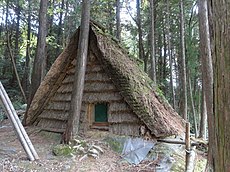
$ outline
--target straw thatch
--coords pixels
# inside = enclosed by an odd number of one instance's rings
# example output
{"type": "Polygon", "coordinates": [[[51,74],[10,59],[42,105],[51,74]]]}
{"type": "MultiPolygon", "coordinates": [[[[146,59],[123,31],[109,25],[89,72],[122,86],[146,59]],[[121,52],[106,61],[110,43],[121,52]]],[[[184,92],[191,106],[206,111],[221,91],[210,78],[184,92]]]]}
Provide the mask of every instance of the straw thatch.
{"type": "MultiPolygon", "coordinates": [[[[88,129],[93,122],[93,117],[89,115],[93,110],[93,105],[97,103],[102,103],[104,102],[108,104],[108,117],[109,131],[116,134],[121,134],[137,136],[140,135],[139,127],[145,125],[154,137],[162,137],[180,133],[184,131],[184,121],[172,108],[163,97],[158,95],[152,81],[137,65],[120,46],[108,36],[104,36],[98,28],[91,25],[90,34],[89,49],[85,79],[85,83],[80,122],[80,128],[84,131],[88,129]]],[[[69,44],[61,55],[57,59],[38,89],[32,102],[26,114],[24,121],[27,124],[35,124],[46,130],[58,132],[63,132],[66,126],[66,122],[68,118],[72,91],[73,87],[74,76],[76,61],[76,53],[78,41],[78,30],[72,38],[69,44]]]]}

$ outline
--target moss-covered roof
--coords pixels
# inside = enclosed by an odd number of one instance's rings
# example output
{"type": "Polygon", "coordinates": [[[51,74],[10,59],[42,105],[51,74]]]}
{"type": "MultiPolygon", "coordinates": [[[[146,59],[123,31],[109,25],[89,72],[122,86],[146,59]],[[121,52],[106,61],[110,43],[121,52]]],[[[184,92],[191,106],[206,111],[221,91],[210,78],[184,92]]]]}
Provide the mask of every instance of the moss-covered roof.
{"type": "MultiPolygon", "coordinates": [[[[97,57],[117,88],[124,99],[130,106],[139,119],[142,120],[151,132],[151,133],[157,137],[162,137],[177,134],[184,132],[184,120],[175,112],[162,95],[158,95],[157,88],[152,81],[143,70],[140,69],[134,60],[130,59],[127,53],[113,40],[108,36],[101,32],[98,28],[91,25],[89,47],[91,50],[97,57]]],[[[57,59],[53,65],[36,93],[31,105],[27,113],[25,121],[27,124],[31,124],[42,110],[47,99],[55,92],[55,88],[52,88],[63,74],[68,65],[76,56],[76,49],[78,40],[77,31],[72,38],[70,43],[61,55],[57,59]]]]}

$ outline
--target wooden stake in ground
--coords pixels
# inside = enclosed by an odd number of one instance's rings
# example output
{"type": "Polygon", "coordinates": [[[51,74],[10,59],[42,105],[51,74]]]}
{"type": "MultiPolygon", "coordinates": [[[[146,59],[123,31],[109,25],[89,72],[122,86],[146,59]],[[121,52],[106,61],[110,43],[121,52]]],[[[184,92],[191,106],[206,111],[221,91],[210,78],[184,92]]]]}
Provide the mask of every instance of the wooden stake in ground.
{"type": "Polygon", "coordinates": [[[88,49],[89,26],[90,16],[90,1],[88,0],[83,0],[82,5],[81,23],[80,30],[79,45],[78,43],[77,59],[75,73],[75,78],[74,82],[72,95],[71,100],[69,115],[66,130],[64,134],[64,142],[67,143],[72,139],[74,135],[78,134],[79,121],[80,117],[81,108],[83,92],[85,75],[87,59],[88,49]]]}
{"type": "Polygon", "coordinates": [[[195,164],[194,165],[195,159],[195,148],[197,147],[193,146],[192,147],[191,149],[190,133],[190,124],[188,121],[186,124],[186,137],[185,135],[186,139],[185,137],[186,147],[186,164],[185,171],[188,172],[193,172],[195,164]]]}
{"type": "Polygon", "coordinates": [[[40,159],[39,158],[28,136],[24,128],[21,123],[20,119],[19,119],[17,114],[6,92],[3,86],[0,81],[0,99],[1,103],[4,107],[7,113],[8,117],[10,120],[21,143],[24,149],[27,154],[29,159],[32,161],[38,159],[40,159]]]}

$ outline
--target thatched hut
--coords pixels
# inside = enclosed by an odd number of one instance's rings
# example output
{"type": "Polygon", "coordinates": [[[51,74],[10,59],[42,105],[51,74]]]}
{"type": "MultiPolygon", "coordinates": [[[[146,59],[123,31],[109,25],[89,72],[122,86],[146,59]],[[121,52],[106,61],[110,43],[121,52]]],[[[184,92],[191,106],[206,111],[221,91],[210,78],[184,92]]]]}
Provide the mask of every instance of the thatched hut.
{"type": "MultiPolygon", "coordinates": [[[[123,135],[140,136],[140,127],[144,128],[150,132],[154,137],[163,137],[184,132],[184,121],[165,100],[163,96],[158,93],[152,81],[138,66],[133,58],[129,57],[128,53],[123,49],[109,36],[105,34],[96,26],[91,24],[89,36],[89,49],[82,104],[80,122],[80,131],[85,131],[91,128],[108,130],[113,133],[123,135]]],[[[32,124],[40,127],[44,130],[56,132],[65,132],[66,124],[69,114],[71,96],[73,85],[78,44],[79,30],[77,30],[71,39],[69,44],[56,60],[38,89],[25,116],[24,122],[28,125],[32,124]]]]}

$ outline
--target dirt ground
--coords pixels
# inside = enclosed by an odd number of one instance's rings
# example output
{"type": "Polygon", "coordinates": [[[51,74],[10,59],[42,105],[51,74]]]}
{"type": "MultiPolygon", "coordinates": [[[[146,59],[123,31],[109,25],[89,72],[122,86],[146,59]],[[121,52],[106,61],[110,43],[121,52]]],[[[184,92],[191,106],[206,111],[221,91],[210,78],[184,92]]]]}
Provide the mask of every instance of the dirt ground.
{"type": "Polygon", "coordinates": [[[12,126],[9,121],[9,120],[5,120],[0,123],[0,172],[52,172],[50,171],[59,172],[119,172],[123,171],[128,172],[150,172],[154,171],[156,164],[153,162],[149,162],[145,161],[140,164],[136,166],[128,164],[125,160],[122,159],[120,155],[112,150],[107,143],[103,141],[103,140],[108,133],[106,132],[98,132],[92,131],[88,133],[83,138],[89,142],[94,142],[104,150],[104,153],[102,154],[96,159],[92,157],[88,157],[80,161],[79,160],[82,156],[78,155],[66,157],[58,156],[53,156],[52,150],[54,146],[60,144],[61,135],[55,134],[49,134],[48,132],[44,132],[34,127],[27,127],[26,130],[41,160],[34,161],[32,162],[28,160],[26,155],[20,143],[17,138],[12,126]]]}

